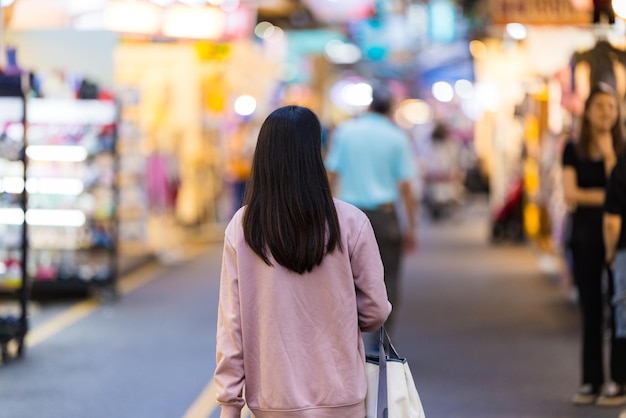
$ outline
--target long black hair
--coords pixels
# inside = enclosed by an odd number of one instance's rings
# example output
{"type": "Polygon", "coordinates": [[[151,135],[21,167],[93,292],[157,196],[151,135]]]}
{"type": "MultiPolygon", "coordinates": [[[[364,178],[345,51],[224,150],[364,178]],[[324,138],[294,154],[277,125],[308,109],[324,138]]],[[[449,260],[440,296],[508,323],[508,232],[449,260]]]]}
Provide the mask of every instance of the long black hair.
{"type": "Polygon", "coordinates": [[[321,153],[321,127],[317,116],[308,108],[297,106],[286,106],[275,110],[267,117],[260,130],[244,201],[246,206],[243,219],[243,229],[246,242],[265,263],[271,266],[270,253],[279,265],[300,274],[308,272],[321,263],[325,254],[333,252],[337,246],[341,250],[340,227],[321,153]]]}
{"type": "Polygon", "coordinates": [[[590,93],[585,102],[580,133],[576,146],[576,151],[579,158],[588,160],[590,156],[592,137],[591,122],[587,116],[587,112],[596,96],[603,94],[609,95],[614,98],[617,108],[618,117],[611,130],[613,147],[616,154],[619,156],[623,154],[625,147],[622,125],[622,120],[619,102],[615,90],[609,85],[605,83],[599,83],[591,89],[590,93]]]}

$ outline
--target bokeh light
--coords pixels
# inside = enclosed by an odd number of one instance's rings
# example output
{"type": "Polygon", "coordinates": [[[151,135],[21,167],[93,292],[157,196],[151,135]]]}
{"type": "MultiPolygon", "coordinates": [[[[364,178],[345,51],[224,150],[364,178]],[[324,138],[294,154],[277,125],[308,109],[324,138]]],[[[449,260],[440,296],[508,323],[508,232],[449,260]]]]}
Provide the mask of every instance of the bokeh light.
{"type": "Polygon", "coordinates": [[[255,112],[257,106],[257,102],[255,98],[249,95],[242,95],[235,100],[234,107],[235,112],[239,115],[244,116],[248,116],[255,112]]]}
{"type": "Polygon", "coordinates": [[[448,83],[443,81],[440,81],[433,84],[432,89],[432,94],[435,99],[439,101],[444,103],[451,102],[454,97],[454,90],[452,86],[448,83]]]}

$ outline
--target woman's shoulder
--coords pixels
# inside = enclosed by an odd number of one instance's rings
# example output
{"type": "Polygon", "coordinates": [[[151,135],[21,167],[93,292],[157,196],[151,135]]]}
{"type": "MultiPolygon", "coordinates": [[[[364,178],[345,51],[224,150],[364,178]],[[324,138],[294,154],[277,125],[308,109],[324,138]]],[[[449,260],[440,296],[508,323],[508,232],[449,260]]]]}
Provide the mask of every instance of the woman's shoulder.
{"type": "Polygon", "coordinates": [[[351,220],[359,221],[363,221],[367,219],[367,217],[364,212],[355,206],[343,201],[336,198],[333,198],[338,218],[341,223],[351,220]]]}
{"type": "Polygon", "coordinates": [[[236,242],[236,239],[242,230],[243,216],[245,210],[245,206],[237,210],[227,225],[225,229],[225,237],[229,239],[232,242],[236,242]]]}

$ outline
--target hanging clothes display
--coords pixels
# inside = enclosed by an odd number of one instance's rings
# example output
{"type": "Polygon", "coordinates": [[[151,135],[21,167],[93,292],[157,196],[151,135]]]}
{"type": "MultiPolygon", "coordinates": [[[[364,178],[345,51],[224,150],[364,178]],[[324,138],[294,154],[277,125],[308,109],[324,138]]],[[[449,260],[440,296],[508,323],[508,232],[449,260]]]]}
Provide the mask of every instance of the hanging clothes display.
{"type": "Polygon", "coordinates": [[[588,95],[591,87],[600,83],[605,83],[611,86],[617,92],[620,99],[624,98],[626,91],[626,52],[613,46],[607,39],[601,37],[591,49],[584,51],[575,53],[573,57],[575,65],[575,87],[578,95],[583,101],[588,95]]]}

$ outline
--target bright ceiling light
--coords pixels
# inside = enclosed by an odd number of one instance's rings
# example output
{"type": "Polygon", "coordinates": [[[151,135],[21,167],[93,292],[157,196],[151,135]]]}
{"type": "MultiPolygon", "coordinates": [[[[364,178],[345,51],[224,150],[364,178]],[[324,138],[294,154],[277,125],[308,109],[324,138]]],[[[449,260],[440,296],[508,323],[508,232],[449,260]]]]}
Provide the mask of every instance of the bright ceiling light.
{"type": "Polygon", "coordinates": [[[331,40],[326,44],[325,49],[326,55],[331,62],[338,64],[352,64],[358,62],[362,56],[361,50],[356,45],[349,43],[345,43],[339,40],[331,40]]]}
{"type": "Polygon", "coordinates": [[[474,95],[474,87],[472,83],[468,80],[464,79],[460,79],[455,82],[454,89],[456,93],[460,98],[465,99],[471,99],[474,95]]]}
{"type": "Polygon", "coordinates": [[[506,25],[506,30],[509,36],[514,39],[517,40],[522,40],[526,38],[527,36],[527,31],[525,26],[521,24],[517,23],[510,23],[506,25]]]}
{"type": "Polygon", "coordinates": [[[372,101],[372,87],[369,83],[362,82],[352,84],[348,84],[343,87],[341,91],[341,97],[345,103],[351,106],[362,107],[369,106],[372,101]]]}
{"type": "Polygon", "coordinates": [[[256,110],[257,102],[255,98],[249,95],[242,95],[236,99],[234,105],[234,109],[237,114],[243,116],[248,116],[252,114],[256,110]]]}
{"type": "Polygon", "coordinates": [[[435,99],[441,102],[446,103],[451,102],[454,97],[454,89],[450,84],[446,82],[441,81],[433,84],[432,89],[432,94],[435,99]]]}
{"type": "Polygon", "coordinates": [[[268,38],[273,34],[275,26],[271,23],[266,21],[263,21],[258,23],[255,27],[254,32],[257,37],[265,39],[268,38]]]}
{"type": "Polygon", "coordinates": [[[3,7],[7,7],[13,4],[15,0],[0,0],[0,6],[3,7]]]}

